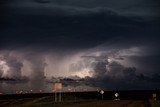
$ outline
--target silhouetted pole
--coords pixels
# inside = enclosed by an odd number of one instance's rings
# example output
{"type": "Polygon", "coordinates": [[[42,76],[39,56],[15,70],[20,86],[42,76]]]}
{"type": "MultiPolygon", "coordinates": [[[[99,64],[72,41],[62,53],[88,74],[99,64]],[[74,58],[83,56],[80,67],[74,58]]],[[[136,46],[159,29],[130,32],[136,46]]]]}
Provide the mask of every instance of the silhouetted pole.
{"type": "Polygon", "coordinates": [[[76,89],[74,89],[74,100],[76,103],[76,89]]]}
{"type": "Polygon", "coordinates": [[[75,95],[74,93],[75,97],[74,99],[76,103],[77,98],[76,95],[76,84],[80,81],[77,80],[74,84],[74,91],[75,95]]]}
{"type": "Polygon", "coordinates": [[[55,102],[57,102],[57,95],[55,90],[55,102]]]}
{"type": "Polygon", "coordinates": [[[62,101],[61,96],[61,92],[60,90],[59,97],[59,102],[61,102],[62,101]]]}

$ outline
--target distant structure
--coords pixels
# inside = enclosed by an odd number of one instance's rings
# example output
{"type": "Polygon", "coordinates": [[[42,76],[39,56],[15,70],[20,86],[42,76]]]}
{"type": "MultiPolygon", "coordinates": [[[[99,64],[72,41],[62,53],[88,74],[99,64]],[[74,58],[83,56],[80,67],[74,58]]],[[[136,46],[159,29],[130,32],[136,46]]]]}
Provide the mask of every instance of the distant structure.
{"type": "Polygon", "coordinates": [[[62,88],[62,83],[58,82],[57,81],[54,85],[55,97],[55,102],[59,101],[60,103],[62,100],[62,94],[61,96],[62,88]],[[58,96],[58,97],[57,98],[57,96],[58,96]]]}

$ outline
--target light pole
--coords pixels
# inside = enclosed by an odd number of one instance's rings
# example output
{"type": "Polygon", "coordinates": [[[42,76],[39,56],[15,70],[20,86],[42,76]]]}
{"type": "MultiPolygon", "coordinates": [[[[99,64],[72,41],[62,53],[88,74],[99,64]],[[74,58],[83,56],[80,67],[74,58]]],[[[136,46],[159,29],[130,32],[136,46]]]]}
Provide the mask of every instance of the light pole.
{"type": "Polygon", "coordinates": [[[75,103],[77,99],[76,94],[76,84],[80,81],[76,80],[75,84],[74,82],[74,87],[75,99],[74,97],[75,103]]]}

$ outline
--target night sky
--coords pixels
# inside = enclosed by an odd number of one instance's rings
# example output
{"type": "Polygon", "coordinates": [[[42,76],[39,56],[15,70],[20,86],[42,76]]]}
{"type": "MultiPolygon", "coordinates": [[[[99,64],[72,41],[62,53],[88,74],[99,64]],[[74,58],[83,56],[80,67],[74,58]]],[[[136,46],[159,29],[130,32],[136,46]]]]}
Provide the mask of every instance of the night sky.
{"type": "Polygon", "coordinates": [[[50,92],[55,81],[61,81],[63,84],[65,92],[69,88],[75,87],[80,90],[82,88],[90,90],[102,89],[111,90],[131,90],[160,89],[160,14],[160,4],[159,0],[81,0],[1,0],[0,3],[0,92],[9,93],[13,93],[17,90],[44,90],[44,92],[50,92]]]}

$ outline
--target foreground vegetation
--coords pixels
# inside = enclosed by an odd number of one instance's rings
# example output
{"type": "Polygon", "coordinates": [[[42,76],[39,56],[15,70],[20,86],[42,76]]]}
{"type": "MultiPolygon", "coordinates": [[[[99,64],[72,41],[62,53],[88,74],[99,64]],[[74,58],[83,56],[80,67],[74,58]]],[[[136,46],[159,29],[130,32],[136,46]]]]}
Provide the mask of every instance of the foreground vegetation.
{"type": "Polygon", "coordinates": [[[160,107],[160,101],[151,101],[153,100],[148,101],[132,100],[85,100],[76,98],[75,100],[75,97],[73,101],[73,97],[75,96],[71,96],[70,98],[63,97],[62,102],[54,102],[54,97],[50,96],[47,97],[35,98],[16,99],[8,100],[0,100],[0,107],[160,107]]]}

